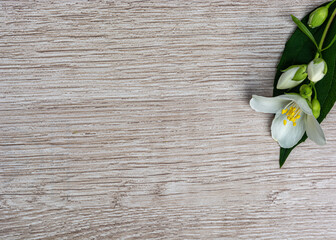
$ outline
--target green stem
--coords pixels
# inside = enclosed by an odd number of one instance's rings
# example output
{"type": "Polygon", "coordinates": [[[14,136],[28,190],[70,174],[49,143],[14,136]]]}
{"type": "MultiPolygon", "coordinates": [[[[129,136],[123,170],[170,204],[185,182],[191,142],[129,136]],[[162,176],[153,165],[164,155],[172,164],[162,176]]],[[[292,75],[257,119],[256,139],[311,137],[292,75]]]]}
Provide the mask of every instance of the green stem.
{"type": "Polygon", "coordinates": [[[314,92],[314,99],[317,99],[317,92],[315,87],[315,83],[312,83],[312,85],[314,92]]]}
{"type": "MultiPolygon", "coordinates": [[[[319,49],[321,52],[322,47],[326,37],[328,31],[334,18],[336,14],[336,7],[332,14],[326,26],[326,28],[325,28],[319,44],[319,49]]],[[[335,0],[331,2],[331,3],[335,1],[335,0]]]]}

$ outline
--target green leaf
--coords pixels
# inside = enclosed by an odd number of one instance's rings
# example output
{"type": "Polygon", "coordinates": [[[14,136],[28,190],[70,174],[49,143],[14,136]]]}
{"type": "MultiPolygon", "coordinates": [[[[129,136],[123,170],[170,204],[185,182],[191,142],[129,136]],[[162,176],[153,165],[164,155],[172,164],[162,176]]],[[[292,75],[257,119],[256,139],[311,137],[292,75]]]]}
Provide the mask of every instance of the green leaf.
{"type": "MultiPolygon", "coordinates": [[[[280,90],[276,89],[277,82],[281,74],[281,69],[286,69],[292,65],[307,64],[314,59],[316,52],[316,46],[301,30],[297,28],[286,44],[281,58],[277,67],[277,71],[274,82],[273,96],[277,96],[286,93],[286,90],[280,90]]],[[[323,57],[328,66],[328,73],[324,78],[315,85],[317,92],[319,101],[321,105],[321,114],[317,120],[321,123],[334,105],[336,101],[336,43],[323,52],[323,57]]],[[[299,142],[293,147],[288,149],[282,148],[280,149],[279,162],[281,168],[292,151],[292,150],[307,139],[306,133],[299,142]]],[[[312,29],[311,33],[316,40],[320,40],[328,19],[327,19],[323,25],[318,28],[312,29]]],[[[336,20],[334,20],[330,28],[326,38],[326,42],[331,42],[336,33],[336,20]]],[[[299,92],[300,85],[290,90],[290,92],[299,92]]],[[[309,16],[309,14],[302,19],[302,23],[307,23],[309,16]]],[[[335,6],[331,6],[329,9],[330,12],[334,11],[335,6]]],[[[308,83],[307,79],[302,83],[308,83]]]]}
{"type": "Polygon", "coordinates": [[[294,22],[303,33],[313,42],[317,49],[318,49],[318,45],[314,37],[310,31],[308,29],[300,20],[295,17],[296,16],[291,15],[292,19],[294,22]]]}

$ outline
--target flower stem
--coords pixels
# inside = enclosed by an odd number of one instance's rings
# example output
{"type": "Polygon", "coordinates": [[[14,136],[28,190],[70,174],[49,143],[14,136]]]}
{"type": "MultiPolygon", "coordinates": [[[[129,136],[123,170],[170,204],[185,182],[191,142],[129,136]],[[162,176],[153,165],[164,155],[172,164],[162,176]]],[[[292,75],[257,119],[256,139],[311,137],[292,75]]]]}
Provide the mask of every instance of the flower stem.
{"type": "Polygon", "coordinates": [[[312,85],[314,92],[314,99],[317,99],[317,92],[315,87],[315,83],[312,83],[312,85]]]}
{"type": "MultiPolygon", "coordinates": [[[[313,89],[314,93],[314,99],[317,99],[317,91],[315,85],[315,83],[311,81],[309,84],[309,86],[313,89]]],[[[309,99],[309,103],[311,100],[311,96],[309,99]]]]}
{"type": "MultiPolygon", "coordinates": [[[[319,46],[320,52],[322,49],[322,47],[326,37],[328,31],[334,18],[336,14],[336,7],[332,14],[325,28],[319,44],[319,46]]],[[[335,0],[330,3],[330,4],[334,2],[335,0]]]]}

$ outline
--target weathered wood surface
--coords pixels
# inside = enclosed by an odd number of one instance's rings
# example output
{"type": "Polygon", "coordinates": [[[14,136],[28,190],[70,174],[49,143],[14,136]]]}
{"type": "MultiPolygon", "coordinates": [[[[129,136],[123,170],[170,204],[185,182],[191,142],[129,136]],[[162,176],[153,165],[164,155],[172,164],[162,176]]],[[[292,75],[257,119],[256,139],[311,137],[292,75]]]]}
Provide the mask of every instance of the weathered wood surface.
{"type": "Polygon", "coordinates": [[[254,113],[248,103],[252,93],[271,97],[275,68],[287,39],[294,29],[290,14],[301,17],[324,1],[263,0],[259,1],[211,1],[207,0],[189,1],[21,1],[1,1],[0,20],[0,239],[212,239],[216,238],[237,239],[336,239],[336,132],[334,121],[336,115],[335,108],[322,124],[329,144],[321,148],[308,141],[294,151],[283,169],[278,168],[278,146],[270,136],[271,115],[254,113]]]}

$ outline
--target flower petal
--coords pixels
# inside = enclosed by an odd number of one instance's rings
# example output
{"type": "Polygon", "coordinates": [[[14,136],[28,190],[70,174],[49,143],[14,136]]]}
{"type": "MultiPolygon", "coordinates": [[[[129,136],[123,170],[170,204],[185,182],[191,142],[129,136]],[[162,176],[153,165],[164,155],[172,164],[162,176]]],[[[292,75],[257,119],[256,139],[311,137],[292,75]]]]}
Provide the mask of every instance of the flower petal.
{"type": "Polygon", "coordinates": [[[252,95],[252,99],[250,100],[250,104],[251,108],[258,112],[271,113],[275,113],[286,106],[290,101],[289,100],[278,97],[261,97],[263,96],[252,95]]]}
{"type": "Polygon", "coordinates": [[[295,94],[285,94],[287,95],[282,95],[278,97],[280,98],[290,100],[291,100],[297,103],[302,111],[307,114],[309,115],[313,115],[312,111],[308,104],[306,100],[299,95],[295,94]]]}
{"type": "Polygon", "coordinates": [[[305,119],[306,132],[309,139],[310,139],[319,145],[324,145],[326,142],[326,140],[322,129],[320,125],[314,116],[307,115],[305,119]]]}
{"type": "Polygon", "coordinates": [[[272,123],[271,129],[272,133],[272,138],[278,142],[281,147],[286,148],[290,148],[296,145],[300,139],[301,139],[304,134],[305,130],[305,123],[303,119],[303,116],[296,121],[296,126],[293,126],[293,123],[287,119],[286,114],[281,114],[281,112],[278,112],[275,117],[272,123]],[[286,120],[286,125],[284,125],[284,120],[286,120]]]}

